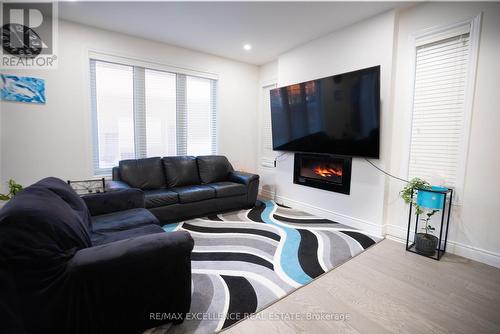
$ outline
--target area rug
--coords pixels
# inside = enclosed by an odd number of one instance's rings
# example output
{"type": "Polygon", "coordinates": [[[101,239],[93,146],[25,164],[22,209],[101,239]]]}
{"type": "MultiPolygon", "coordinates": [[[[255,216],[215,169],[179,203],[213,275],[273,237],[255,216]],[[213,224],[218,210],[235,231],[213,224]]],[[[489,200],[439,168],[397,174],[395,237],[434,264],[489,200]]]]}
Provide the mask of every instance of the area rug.
{"type": "Polygon", "coordinates": [[[324,273],[350,259],[382,239],[344,225],[287,207],[278,205],[270,200],[258,201],[253,209],[221,214],[163,226],[165,231],[185,230],[190,232],[195,242],[192,258],[192,300],[190,313],[187,318],[181,325],[173,326],[167,325],[146,331],[147,334],[172,333],[213,333],[232,325],[247,316],[260,310],[324,273]]]}

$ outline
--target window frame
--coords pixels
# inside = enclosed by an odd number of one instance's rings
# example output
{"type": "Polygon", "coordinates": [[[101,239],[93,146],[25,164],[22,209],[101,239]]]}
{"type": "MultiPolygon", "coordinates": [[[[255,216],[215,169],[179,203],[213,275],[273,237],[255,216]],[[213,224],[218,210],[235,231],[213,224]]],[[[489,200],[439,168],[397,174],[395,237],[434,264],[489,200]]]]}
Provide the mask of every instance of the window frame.
{"type": "Polygon", "coordinates": [[[469,59],[467,65],[466,88],[464,102],[464,110],[463,133],[459,146],[459,153],[456,184],[454,190],[453,205],[461,205],[463,196],[463,190],[465,181],[466,164],[468,153],[474,95],[477,64],[479,47],[482,12],[474,17],[450,24],[433,27],[422,30],[414,34],[410,35],[410,53],[412,57],[410,65],[411,77],[411,97],[409,100],[408,111],[409,115],[405,133],[407,134],[405,141],[403,158],[405,175],[409,177],[410,158],[412,135],[414,100],[416,77],[416,51],[422,40],[434,40],[438,41],[446,38],[450,32],[456,30],[465,25],[470,25],[469,35],[470,43],[469,59]]]}
{"type": "Polygon", "coordinates": [[[271,121],[270,106],[265,103],[270,101],[263,95],[267,92],[278,87],[276,78],[260,84],[260,101],[259,105],[260,113],[259,121],[258,134],[259,142],[258,140],[259,148],[258,150],[259,154],[258,159],[260,167],[269,168],[274,168],[274,160],[276,157],[276,152],[272,148],[272,130],[271,121]],[[265,135],[266,137],[265,120],[266,116],[265,113],[269,111],[269,122],[270,130],[269,134],[271,141],[271,146],[270,150],[265,147],[265,135]]]}
{"type": "MultiPolygon", "coordinates": [[[[92,174],[97,177],[107,176],[111,175],[112,168],[99,168],[99,155],[98,126],[96,98],[95,69],[92,65],[92,61],[98,61],[128,66],[132,66],[135,74],[136,68],[142,68],[144,73],[146,69],[172,73],[177,77],[182,76],[186,77],[189,76],[212,80],[211,91],[211,95],[213,98],[213,115],[210,116],[214,123],[212,126],[214,133],[211,139],[212,145],[212,150],[211,154],[216,154],[218,150],[218,136],[219,132],[218,119],[218,96],[219,78],[217,74],[205,71],[165,64],[150,60],[144,60],[131,57],[118,55],[89,49],[87,52],[86,72],[88,76],[88,80],[89,98],[90,102],[89,107],[91,115],[90,119],[91,121],[91,153],[92,159],[91,164],[92,174]]],[[[143,150],[137,151],[138,147],[147,143],[137,143],[136,126],[136,92],[134,87],[134,141],[136,158],[141,158],[143,154],[143,150]]],[[[138,113],[146,115],[145,110],[142,110],[138,113]]],[[[134,74],[133,83],[136,86],[136,79],[134,74]]]]}

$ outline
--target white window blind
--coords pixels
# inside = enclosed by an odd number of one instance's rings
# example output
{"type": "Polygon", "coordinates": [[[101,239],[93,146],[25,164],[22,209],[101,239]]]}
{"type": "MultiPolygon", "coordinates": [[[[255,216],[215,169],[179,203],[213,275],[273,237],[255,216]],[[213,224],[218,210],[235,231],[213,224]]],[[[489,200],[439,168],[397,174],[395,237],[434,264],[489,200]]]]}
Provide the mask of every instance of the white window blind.
{"type": "Polygon", "coordinates": [[[94,149],[96,158],[94,162],[94,166],[96,170],[103,169],[108,169],[116,165],[116,161],[123,159],[129,159],[135,157],[134,136],[133,74],[133,67],[101,62],[91,62],[92,104],[94,106],[97,131],[97,135],[94,141],[94,149]]]}
{"type": "Polygon", "coordinates": [[[461,140],[464,135],[467,80],[470,52],[470,43],[469,32],[464,32],[462,28],[457,34],[450,36],[450,34],[441,39],[427,40],[417,44],[416,51],[415,85],[414,92],[409,169],[409,178],[418,177],[430,180],[436,179],[444,180],[445,186],[456,187],[459,181],[459,172],[461,157],[464,153],[461,144],[461,140]]]}
{"type": "Polygon", "coordinates": [[[165,156],[177,154],[176,125],[176,75],[172,73],[146,69],[145,74],[145,99],[146,121],[146,138],[147,156],[165,156]]]}
{"type": "Polygon", "coordinates": [[[186,80],[186,98],[187,120],[187,155],[193,155],[214,154],[215,152],[215,118],[215,96],[215,86],[212,80],[203,78],[188,76],[186,80]]]}
{"type": "Polygon", "coordinates": [[[91,59],[90,63],[91,79],[91,102],[94,126],[94,171],[96,175],[110,173],[110,169],[124,159],[188,154],[195,155],[216,154],[216,80],[133,65],[127,65],[91,59]]]}
{"type": "Polygon", "coordinates": [[[270,100],[270,91],[277,87],[276,83],[262,87],[262,120],[261,129],[262,127],[261,136],[261,164],[266,166],[273,162],[275,155],[273,150],[272,139],[272,130],[270,100]]]}

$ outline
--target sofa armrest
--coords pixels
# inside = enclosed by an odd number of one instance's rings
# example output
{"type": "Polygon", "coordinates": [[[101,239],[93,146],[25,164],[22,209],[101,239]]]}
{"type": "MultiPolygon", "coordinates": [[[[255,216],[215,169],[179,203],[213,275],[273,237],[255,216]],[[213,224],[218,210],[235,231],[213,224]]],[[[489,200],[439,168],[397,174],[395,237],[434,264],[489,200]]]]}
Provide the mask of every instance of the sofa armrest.
{"type": "Polygon", "coordinates": [[[126,183],[122,181],[113,180],[111,181],[106,181],[106,190],[110,191],[117,190],[126,189],[130,189],[131,187],[126,183]]]}
{"type": "Polygon", "coordinates": [[[234,171],[230,173],[229,178],[230,181],[246,185],[247,191],[247,198],[246,202],[248,208],[252,208],[255,204],[257,199],[259,186],[259,175],[238,171],[234,171]]]}
{"type": "Polygon", "coordinates": [[[176,231],[167,233],[156,233],[118,241],[94,247],[85,248],[78,251],[70,262],[69,270],[74,274],[94,275],[94,273],[99,272],[103,275],[115,275],[119,272],[126,274],[133,270],[147,269],[150,265],[156,266],[162,263],[167,263],[170,261],[162,261],[181,256],[190,257],[194,244],[193,240],[188,231],[176,231]]]}
{"type": "Polygon", "coordinates": [[[245,172],[238,171],[234,171],[229,174],[229,180],[233,182],[239,183],[248,186],[251,182],[259,179],[259,175],[245,172]]]}
{"type": "Polygon", "coordinates": [[[87,292],[85,296],[91,300],[92,305],[98,305],[95,314],[97,322],[103,324],[102,331],[108,330],[113,333],[117,329],[124,330],[128,333],[136,333],[168,321],[170,319],[156,319],[150,315],[161,312],[172,316],[172,320],[178,322],[182,321],[190,306],[191,300],[191,254],[194,242],[189,233],[185,231],[159,233],[118,241],[103,245],[79,250],[70,261],[67,268],[71,280],[76,284],[75,289],[87,292]]]}
{"type": "Polygon", "coordinates": [[[102,215],[103,214],[132,209],[137,208],[145,208],[145,198],[142,190],[134,188],[128,188],[130,189],[125,189],[108,192],[86,195],[82,196],[92,216],[102,215]]]}
{"type": "Polygon", "coordinates": [[[120,168],[117,166],[116,166],[112,168],[112,180],[115,181],[119,181],[121,180],[120,173],[120,168]]]}

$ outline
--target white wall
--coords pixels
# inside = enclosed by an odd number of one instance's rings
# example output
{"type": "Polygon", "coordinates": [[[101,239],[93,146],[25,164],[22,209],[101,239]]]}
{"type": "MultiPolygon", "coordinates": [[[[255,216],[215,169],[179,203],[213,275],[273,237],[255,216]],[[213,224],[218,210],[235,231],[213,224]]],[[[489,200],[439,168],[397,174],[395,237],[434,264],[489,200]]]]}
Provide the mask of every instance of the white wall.
{"type": "MultiPolygon", "coordinates": [[[[500,175],[499,171],[500,157],[498,146],[500,142],[500,115],[498,104],[500,81],[500,3],[425,3],[403,10],[399,16],[399,27],[394,97],[395,101],[394,124],[392,136],[399,139],[392,141],[390,170],[405,177],[407,162],[404,157],[408,154],[408,133],[405,126],[409,122],[412,91],[411,63],[412,59],[409,35],[424,29],[454,23],[483,13],[472,118],[462,206],[456,207],[452,214],[449,238],[449,251],[500,267],[500,235],[498,190],[500,185],[500,175]]],[[[407,218],[407,208],[398,197],[398,192],[403,187],[401,183],[391,181],[386,201],[386,229],[388,234],[400,238],[405,237],[407,218]]]]}
{"type": "Polygon", "coordinates": [[[78,179],[93,177],[92,162],[91,120],[88,72],[88,50],[104,51],[140,59],[149,60],[159,63],[209,72],[219,74],[219,96],[218,123],[219,153],[227,155],[236,168],[251,171],[256,171],[256,158],[255,129],[257,125],[257,95],[258,67],[194,51],[68,22],[61,21],[59,28],[59,67],[55,70],[6,71],[5,73],[45,78],[47,103],[43,105],[34,105],[22,103],[1,102],[1,144],[0,165],[2,186],[10,177],[26,185],[46,176],[56,176],[65,179],[78,179]]]}
{"type": "MultiPolygon", "coordinates": [[[[392,69],[392,59],[395,13],[391,11],[353,25],[303,45],[280,56],[278,60],[277,77],[279,86],[287,85],[377,65],[381,65],[381,98],[382,102],[381,121],[382,125],[381,142],[381,159],[374,162],[383,166],[388,161],[390,145],[391,102],[390,96],[392,69]]],[[[383,209],[385,185],[385,179],[379,172],[362,159],[353,159],[350,196],[293,184],[293,154],[286,154],[274,169],[261,168],[263,186],[275,191],[276,200],[320,214],[340,222],[363,228],[374,233],[381,233],[383,222],[383,209]]],[[[261,68],[261,76],[270,76],[271,65],[261,68]]]]}
{"type": "Polygon", "coordinates": [[[278,61],[276,60],[271,62],[270,62],[259,67],[259,71],[260,85],[263,86],[267,85],[271,83],[277,83],[278,75],[278,61]]]}

